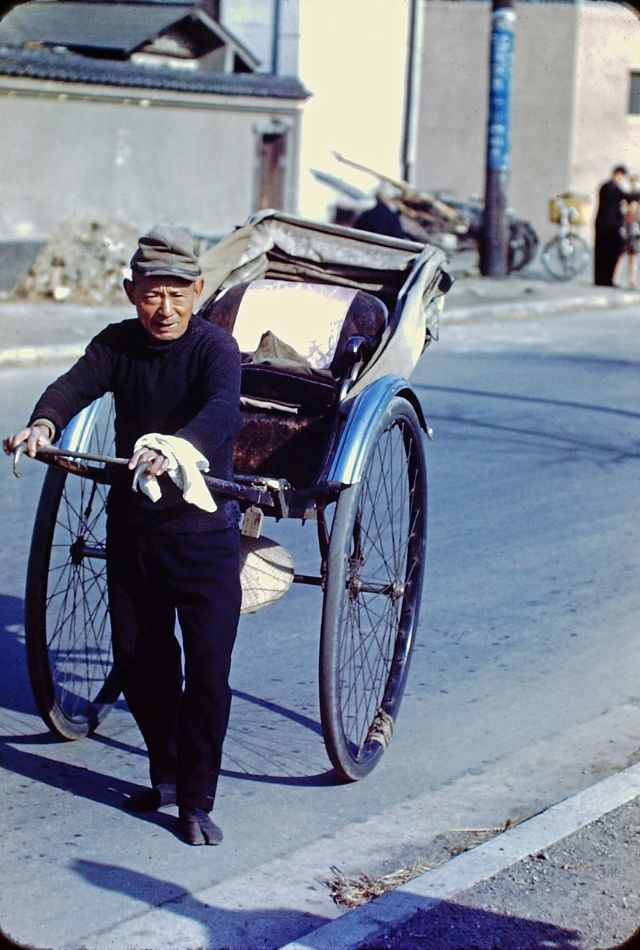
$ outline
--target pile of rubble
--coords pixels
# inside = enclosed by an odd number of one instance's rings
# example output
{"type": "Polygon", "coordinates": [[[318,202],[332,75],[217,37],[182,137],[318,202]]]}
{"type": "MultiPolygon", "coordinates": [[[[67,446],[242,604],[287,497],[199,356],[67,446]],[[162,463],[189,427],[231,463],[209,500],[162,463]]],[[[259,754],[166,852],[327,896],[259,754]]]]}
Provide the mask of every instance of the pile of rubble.
{"type": "Polygon", "coordinates": [[[102,304],[121,303],[123,299],[122,280],[129,272],[128,263],[137,241],[137,230],[120,221],[100,221],[93,218],[76,217],[67,221],[55,231],[28,271],[19,281],[15,291],[18,296],[33,300],[45,298],[61,301],[102,304]]]}

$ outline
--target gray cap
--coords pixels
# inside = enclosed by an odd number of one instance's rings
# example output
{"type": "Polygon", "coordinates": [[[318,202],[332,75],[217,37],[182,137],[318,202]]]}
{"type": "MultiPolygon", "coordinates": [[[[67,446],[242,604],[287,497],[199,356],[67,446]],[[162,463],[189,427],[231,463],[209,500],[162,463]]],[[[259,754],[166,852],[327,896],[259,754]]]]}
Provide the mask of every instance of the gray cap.
{"type": "Polygon", "coordinates": [[[170,226],[154,226],[148,233],[139,238],[138,247],[130,262],[132,271],[143,276],[173,276],[195,281],[202,273],[195,251],[193,238],[186,229],[170,226]]]}

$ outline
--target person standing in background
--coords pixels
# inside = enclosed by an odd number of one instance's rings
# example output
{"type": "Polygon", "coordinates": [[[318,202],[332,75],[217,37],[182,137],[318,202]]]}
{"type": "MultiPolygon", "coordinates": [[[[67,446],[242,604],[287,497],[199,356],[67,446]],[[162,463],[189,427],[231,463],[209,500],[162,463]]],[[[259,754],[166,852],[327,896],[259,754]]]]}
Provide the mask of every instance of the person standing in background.
{"type": "Polygon", "coordinates": [[[640,201],[640,192],[631,192],[625,189],[628,173],[625,165],[618,165],[613,168],[610,178],[599,188],[598,207],[595,224],[594,267],[594,284],[600,286],[614,286],[614,275],[618,261],[624,249],[624,239],[623,235],[624,221],[623,202],[640,201]]]}
{"type": "MultiPolygon", "coordinates": [[[[616,286],[620,287],[625,259],[627,264],[627,287],[634,290],[637,286],[637,278],[638,256],[640,252],[640,203],[636,200],[626,200],[623,204],[624,223],[622,232],[623,238],[623,252],[619,258],[613,280],[616,286]]],[[[637,191],[640,180],[634,175],[630,180],[630,184],[633,191],[637,191]]]]}

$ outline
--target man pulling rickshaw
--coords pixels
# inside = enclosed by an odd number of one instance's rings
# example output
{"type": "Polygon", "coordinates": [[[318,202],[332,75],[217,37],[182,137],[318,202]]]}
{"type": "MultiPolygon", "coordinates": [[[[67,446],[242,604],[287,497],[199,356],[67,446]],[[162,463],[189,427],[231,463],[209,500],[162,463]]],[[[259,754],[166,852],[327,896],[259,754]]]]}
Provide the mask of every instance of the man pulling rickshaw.
{"type": "MultiPolygon", "coordinates": [[[[154,500],[140,491],[132,492],[130,478],[115,481],[109,494],[106,545],[108,590],[115,672],[148,749],[151,787],[124,802],[130,811],[146,812],[177,803],[179,832],[190,845],[218,845],[223,835],[211,819],[231,699],[228,677],[240,608],[238,505],[231,498],[214,503],[205,487],[205,508],[184,498],[182,489],[167,478],[162,479],[162,496],[154,500]],[[181,626],[185,660],[184,685],[179,644],[174,633],[176,614],[181,626]]],[[[190,234],[177,228],[159,227],[140,238],[124,288],[137,316],[107,327],[90,342],[82,359],[43,392],[26,427],[3,441],[8,454],[24,443],[30,456],[57,439],[72,417],[107,391],[114,394],[116,451],[143,480],[155,479],[169,469],[172,452],[188,472],[195,462],[222,480],[231,478],[233,441],[239,425],[240,357],[235,339],[219,327],[193,316],[204,283],[190,234]]]]}

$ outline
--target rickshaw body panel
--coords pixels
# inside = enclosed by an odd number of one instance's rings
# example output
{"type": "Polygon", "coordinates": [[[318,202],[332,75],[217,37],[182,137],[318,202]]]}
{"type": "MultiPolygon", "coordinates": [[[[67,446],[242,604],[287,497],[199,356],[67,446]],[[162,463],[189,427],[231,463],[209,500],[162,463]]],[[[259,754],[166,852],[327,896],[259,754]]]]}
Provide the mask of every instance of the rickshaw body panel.
{"type": "Polygon", "coordinates": [[[404,398],[414,407],[424,431],[428,432],[428,425],[418,398],[405,379],[398,376],[383,376],[370,383],[360,391],[354,399],[349,401],[349,411],[326,475],[328,482],[345,486],[354,484],[361,479],[373,432],[379,419],[385,412],[391,400],[398,395],[404,398]]]}
{"type": "Polygon", "coordinates": [[[96,420],[101,410],[101,397],[82,410],[72,418],[63,431],[59,443],[60,448],[83,452],[87,450],[96,420]]]}

